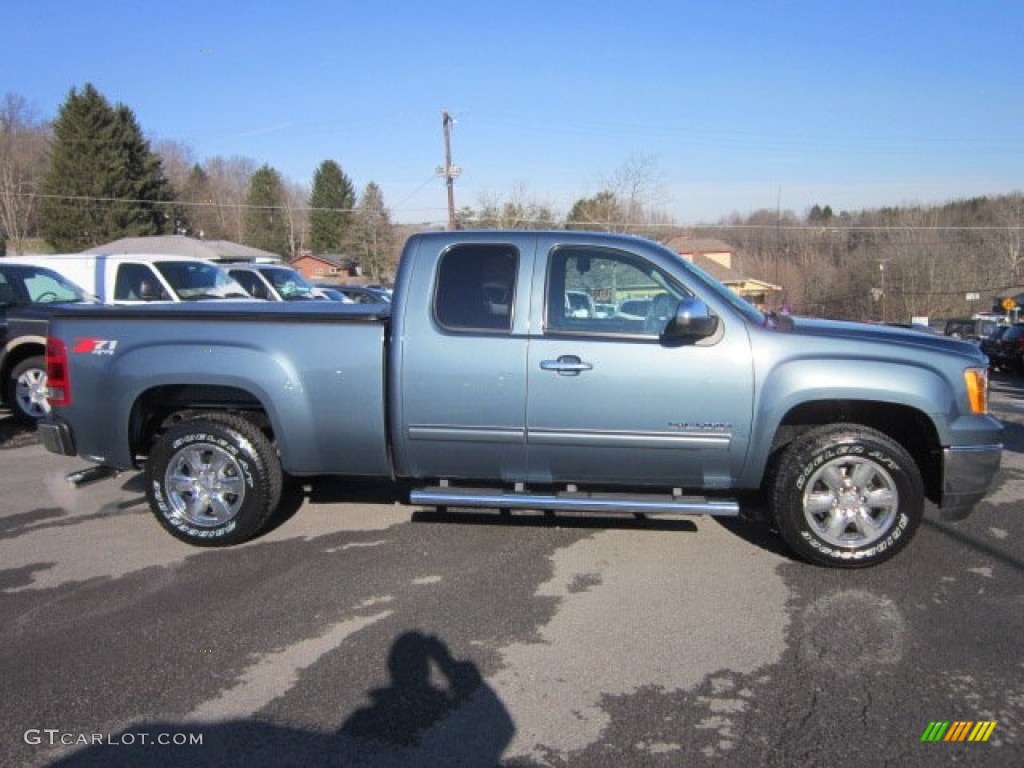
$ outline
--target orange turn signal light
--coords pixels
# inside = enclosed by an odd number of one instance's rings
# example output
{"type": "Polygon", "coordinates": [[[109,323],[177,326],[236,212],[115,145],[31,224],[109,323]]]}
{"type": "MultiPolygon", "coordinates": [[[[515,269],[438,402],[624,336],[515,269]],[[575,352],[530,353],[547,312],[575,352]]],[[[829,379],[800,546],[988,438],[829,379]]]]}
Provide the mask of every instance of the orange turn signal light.
{"type": "Polygon", "coordinates": [[[970,405],[972,413],[980,415],[988,414],[988,398],[989,384],[987,368],[970,368],[963,371],[970,405]]]}

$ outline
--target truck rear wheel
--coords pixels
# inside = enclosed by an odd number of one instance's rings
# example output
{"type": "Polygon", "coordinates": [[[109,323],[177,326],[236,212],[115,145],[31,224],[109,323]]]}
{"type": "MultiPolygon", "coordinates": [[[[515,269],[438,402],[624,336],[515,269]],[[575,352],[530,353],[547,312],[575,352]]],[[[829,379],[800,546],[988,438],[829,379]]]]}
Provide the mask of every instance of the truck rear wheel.
{"type": "Polygon", "coordinates": [[[909,543],[923,516],[924,501],[923,484],[917,465],[901,446],[880,432],[860,425],[840,424],[816,428],[799,437],[785,449],[774,473],[769,493],[776,524],[783,539],[800,557],[817,564],[845,568],[867,567],[888,560],[909,543]]]}
{"type": "Polygon", "coordinates": [[[282,470],[271,443],[258,427],[240,417],[217,413],[216,417],[188,419],[168,429],[154,445],[146,464],[147,499],[154,514],[163,527],[178,539],[197,546],[227,546],[243,542],[258,534],[265,526],[280,500],[282,484],[282,470]]]}

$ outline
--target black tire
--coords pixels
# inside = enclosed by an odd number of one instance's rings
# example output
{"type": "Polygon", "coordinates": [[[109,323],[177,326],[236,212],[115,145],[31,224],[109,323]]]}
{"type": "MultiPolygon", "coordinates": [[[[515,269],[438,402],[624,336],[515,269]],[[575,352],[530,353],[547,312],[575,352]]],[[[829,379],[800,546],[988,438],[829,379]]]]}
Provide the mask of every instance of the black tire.
{"type": "Polygon", "coordinates": [[[145,474],[149,505],[160,524],[176,538],[196,546],[223,547],[247,541],[263,530],[280,501],[282,484],[282,470],[273,446],[259,428],[243,418],[226,414],[214,414],[209,417],[186,420],[169,428],[155,443],[147,460],[145,474]]]}
{"type": "Polygon", "coordinates": [[[46,396],[46,364],[44,356],[39,355],[27,358],[16,365],[12,370],[6,382],[5,400],[15,419],[24,425],[33,426],[51,411],[46,396]]]}
{"type": "Polygon", "coordinates": [[[877,430],[854,424],[838,424],[813,429],[793,441],[782,453],[768,489],[772,510],[779,533],[793,551],[809,562],[840,568],[868,567],[886,561],[907,546],[921,521],[924,508],[923,484],[918,467],[903,447],[877,430]]]}

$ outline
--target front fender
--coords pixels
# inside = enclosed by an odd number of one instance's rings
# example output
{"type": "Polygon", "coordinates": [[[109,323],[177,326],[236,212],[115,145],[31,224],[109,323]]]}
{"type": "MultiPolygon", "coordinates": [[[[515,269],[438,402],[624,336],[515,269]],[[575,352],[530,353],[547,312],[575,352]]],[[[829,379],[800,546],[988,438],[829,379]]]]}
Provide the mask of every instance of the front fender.
{"type": "Polygon", "coordinates": [[[758,484],[768,462],[774,436],[787,415],[795,408],[810,403],[835,403],[839,401],[860,401],[904,407],[922,413],[933,426],[942,444],[949,445],[952,437],[949,425],[957,412],[957,394],[944,374],[919,363],[861,359],[830,358],[791,360],[774,367],[763,380],[755,400],[753,434],[761,436],[752,449],[744,480],[746,484],[758,484]]]}

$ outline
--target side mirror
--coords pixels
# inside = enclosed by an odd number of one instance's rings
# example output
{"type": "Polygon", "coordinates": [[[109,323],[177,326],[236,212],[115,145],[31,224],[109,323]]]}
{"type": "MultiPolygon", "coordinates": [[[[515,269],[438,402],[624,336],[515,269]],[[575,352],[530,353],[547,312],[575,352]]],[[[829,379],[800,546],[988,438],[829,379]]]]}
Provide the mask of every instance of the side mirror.
{"type": "Polygon", "coordinates": [[[719,320],[704,302],[694,298],[686,298],[679,302],[674,317],[670,319],[663,334],[668,338],[679,339],[698,340],[710,336],[716,332],[719,320]]]}

